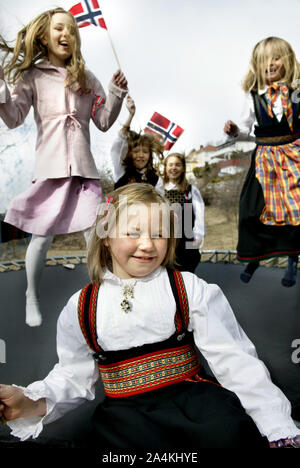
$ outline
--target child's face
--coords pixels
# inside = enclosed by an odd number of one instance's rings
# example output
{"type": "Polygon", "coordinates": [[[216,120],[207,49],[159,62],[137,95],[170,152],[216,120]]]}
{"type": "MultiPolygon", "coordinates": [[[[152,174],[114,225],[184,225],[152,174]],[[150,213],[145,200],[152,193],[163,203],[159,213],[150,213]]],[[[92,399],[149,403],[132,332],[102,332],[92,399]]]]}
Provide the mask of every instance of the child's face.
{"type": "Polygon", "coordinates": [[[144,169],[147,165],[149,161],[150,157],[150,151],[148,146],[146,145],[136,145],[131,151],[131,155],[134,167],[139,170],[140,170],[144,169]]]}
{"type": "Polygon", "coordinates": [[[175,183],[179,182],[181,176],[184,171],[184,167],[180,159],[175,156],[170,156],[167,161],[166,164],[166,174],[168,178],[171,182],[175,183]]]}
{"type": "Polygon", "coordinates": [[[57,13],[52,16],[48,30],[44,37],[41,38],[42,42],[48,49],[48,59],[54,66],[64,67],[66,60],[71,57],[75,39],[75,29],[73,21],[69,15],[62,13],[57,13]]]}
{"type": "Polygon", "coordinates": [[[142,204],[130,205],[126,214],[120,212],[120,217],[117,229],[118,233],[117,237],[107,239],[107,245],[110,249],[113,267],[113,273],[121,279],[126,279],[136,277],[143,277],[153,272],[164,260],[166,255],[168,244],[167,238],[162,237],[161,214],[158,204],[150,206],[142,204]],[[153,225],[151,227],[151,218],[153,225]]]}
{"type": "Polygon", "coordinates": [[[278,55],[274,54],[270,54],[270,55],[266,57],[266,62],[268,65],[266,69],[264,71],[267,85],[281,80],[285,73],[285,70],[282,58],[278,55]]]}

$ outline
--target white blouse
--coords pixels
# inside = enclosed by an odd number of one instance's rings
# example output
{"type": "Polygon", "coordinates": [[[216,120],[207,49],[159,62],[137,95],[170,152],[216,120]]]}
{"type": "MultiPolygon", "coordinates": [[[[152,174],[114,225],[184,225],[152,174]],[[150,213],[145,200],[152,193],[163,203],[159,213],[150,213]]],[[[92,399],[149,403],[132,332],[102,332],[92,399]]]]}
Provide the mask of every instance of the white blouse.
{"type": "MultiPolygon", "coordinates": [[[[264,363],[258,359],[254,346],[238,324],[230,306],[219,287],[205,282],[192,273],[184,272],[183,276],[188,297],[190,317],[189,330],[193,331],[196,345],[207,361],[210,368],[222,386],[236,393],[248,414],[253,418],[261,433],[271,441],[300,434],[291,417],[291,405],[280,389],[272,383],[264,363]]],[[[97,306],[97,330],[100,346],[105,350],[121,350],[165,340],[175,332],[174,317],[176,307],[167,272],[164,268],[160,267],[151,274],[137,280],[132,301],[132,308],[129,313],[124,313],[120,306],[122,299],[122,287],[127,283],[132,283],[136,279],[122,280],[107,271],[99,291],[99,300],[97,306]]],[[[24,391],[25,395],[33,400],[46,397],[47,413],[43,418],[20,418],[8,423],[13,435],[24,440],[31,436],[38,437],[44,425],[57,419],[86,400],[93,400],[95,396],[95,384],[100,375],[97,365],[81,331],[77,316],[78,291],[70,299],[59,317],[57,328],[57,349],[59,361],[44,380],[32,383],[24,391]]]]}
{"type": "MultiPolygon", "coordinates": [[[[253,98],[251,93],[246,93],[242,112],[238,124],[238,133],[235,138],[239,140],[249,139],[249,137],[249,136],[254,124],[257,124],[257,121],[255,113],[253,98]]],[[[274,103],[272,109],[278,121],[282,120],[283,112],[283,108],[281,98],[279,94],[274,103]]],[[[261,95],[267,92],[268,87],[263,88],[265,89],[259,90],[259,94],[261,95]]],[[[250,139],[254,139],[253,137],[250,139]]]]}
{"type": "MultiPolygon", "coordinates": [[[[191,185],[191,191],[188,196],[192,199],[192,205],[195,218],[193,229],[194,239],[203,239],[205,235],[205,219],[204,221],[205,205],[203,199],[199,190],[195,185],[191,185]]],[[[169,181],[164,187],[165,190],[178,190],[177,185],[169,181]]]]}
{"type": "MultiPolygon", "coordinates": [[[[113,179],[115,183],[125,174],[125,169],[122,163],[127,153],[128,145],[127,138],[119,132],[112,146],[111,151],[111,158],[113,166],[113,179]]],[[[155,186],[156,189],[162,196],[164,192],[163,183],[161,177],[159,177],[157,182],[155,186]]],[[[142,173],[145,172],[146,168],[138,172],[142,173]]]]}

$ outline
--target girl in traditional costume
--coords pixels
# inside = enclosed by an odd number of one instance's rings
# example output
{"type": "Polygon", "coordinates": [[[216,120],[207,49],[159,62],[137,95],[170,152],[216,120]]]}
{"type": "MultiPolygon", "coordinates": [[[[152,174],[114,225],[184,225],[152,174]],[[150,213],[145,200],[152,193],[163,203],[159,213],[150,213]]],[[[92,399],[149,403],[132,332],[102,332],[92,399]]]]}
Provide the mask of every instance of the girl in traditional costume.
{"type": "Polygon", "coordinates": [[[231,121],[226,122],[224,130],[228,135],[243,138],[248,137],[254,124],[255,141],[257,145],[252,157],[251,165],[242,190],[240,200],[239,229],[239,237],[237,249],[237,258],[243,262],[249,262],[241,277],[244,282],[249,282],[260,261],[271,257],[288,256],[288,265],[281,283],[288,288],[296,283],[297,264],[300,251],[300,104],[296,89],[299,85],[300,65],[290,44],[281,38],[269,37],[257,43],[253,50],[249,70],[243,82],[243,88],[247,95],[247,104],[239,126],[231,121]]]}
{"type": "Polygon", "coordinates": [[[158,172],[158,166],[163,158],[163,145],[156,135],[148,133],[142,134],[129,129],[136,110],[135,104],[131,96],[127,96],[126,102],[126,106],[128,110],[128,116],[126,121],[114,142],[111,149],[111,157],[113,165],[114,183],[114,189],[130,183],[148,183],[156,187],[159,192],[163,194],[163,184],[158,172]],[[157,162],[153,161],[156,156],[157,162]]]}
{"type": "Polygon", "coordinates": [[[199,189],[193,184],[188,184],[186,177],[186,167],[185,156],[180,153],[171,153],[164,159],[164,173],[163,177],[164,185],[164,194],[171,204],[177,204],[179,209],[178,215],[181,221],[181,229],[176,250],[176,260],[179,271],[187,271],[194,272],[200,260],[199,248],[203,241],[205,234],[205,225],[204,216],[205,206],[199,189]]]}
{"type": "Polygon", "coordinates": [[[92,282],[72,296],[58,319],[57,349],[59,361],[45,379],[31,384],[26,388],[0,384],[0,418],[10,426],[13,435],[23,440],[40,435],[44,425],[57,419],[86,400],[95,399],[95,384],[101,375],[105,393],[104,401],[97,407],[93,419],[93,430],[88,435],[86,443],[98,453],[113,448],[150,450],[157,449],[170,450],[212,448],[264,448],[282,446],[296,447],[300,445],[298,429],[291,418],[291,407],[285,396],[271,381],[265,365],[258,359],[254,346],[237,322],[229,304],[218,286],[208,284],[190,272],[180,272],[173,268],[175,247],[174,226],[174,213],[167,202],[151,185],[138,183],[121,187],[108,196],[100,207],[98,219],[89,244],[88,266],[92,282]],[[197,348],[205,358],[214,376],[208,374],[202,366],[197,348]]]}

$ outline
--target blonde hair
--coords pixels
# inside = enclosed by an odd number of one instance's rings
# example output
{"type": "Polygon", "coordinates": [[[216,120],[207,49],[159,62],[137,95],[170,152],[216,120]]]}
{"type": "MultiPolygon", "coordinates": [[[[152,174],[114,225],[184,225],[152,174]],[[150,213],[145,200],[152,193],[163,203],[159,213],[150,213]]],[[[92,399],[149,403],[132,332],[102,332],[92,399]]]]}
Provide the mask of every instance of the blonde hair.
{"type": "Polygon", "coordinates": [[[285,82],[288,87],[294,89],[298,88],[298,83],[294,83],[300,76],[300,65],[290,44],[283,39],[276,37],[268,37],[257,43],[253,49],[248,71],[243,81],[242,86],[243,90],[247,92],[252,91],[257,91],[264,88],[267,84],[265,71],[269,70],[272,57],[277,56],[281,58],[284,66],[284,75],[280,81],[285,82]]]}
{"type": "Polygon", "coordinates": [[[57,13],[67,14],[72,20],[74,27],[75,39],[71,57],[66,62],[67,75],[66,82],[66,87],[70,87],[77,82],[84,93],[88,92],[87,77],[84,61],[81,52],[81,42],[78,27],[74,16],[69,12],[59,7],[48,11],[37,16],[18,32],[14,47],[10,47],[2,37],[0,43],[0,48],[4,53],[3,63],[5,75],[9,84],[14,85],[22,75],[23,72],[31,68],[40,59],[48,58],[48,51],[46,46],[42,44],[42,39],[50,25],[51,19],[57,13]],[[6,64],[7,57],[12,55],[6,64]]]}
{"type": "Polygon", "coordinates": [[[167,167],[167,161],[168,161],[170,157],[176,157],[181,163],[183,167],[183,171],[181,175],[179,180],[178,187],[180,191],[184,191],[188,188],[188,183],[186,179],[186,164],[185,155],[181,153],[171,153],[165,158],[164,162],[163,183],[166,184],[169,182],[169,178],[167,174],[166,165],[167,167]]]}
{"type": "Polygon", "coordinates": [[[174,218],[174,212],[167,202],[155,189],[152,185],[148,184],[132,183],[121,187],[112,192],[105,197],[105,202],[101,203],[98,214],[91,236],[88,249],[87,260],[88,269],[91,281],[97,283],[102,281],[105,268],[112,269],[112,260],[109,247],[107,244],[107,240],[111,235],[124,209],[132,205],[137,205],[144,204],[148,206],[153,203],[166,208],[169,215],[169,219],[170,227],[166,254],[161,266],[173,267],[175,260],[175,252],[176,244],[174,218]]]}

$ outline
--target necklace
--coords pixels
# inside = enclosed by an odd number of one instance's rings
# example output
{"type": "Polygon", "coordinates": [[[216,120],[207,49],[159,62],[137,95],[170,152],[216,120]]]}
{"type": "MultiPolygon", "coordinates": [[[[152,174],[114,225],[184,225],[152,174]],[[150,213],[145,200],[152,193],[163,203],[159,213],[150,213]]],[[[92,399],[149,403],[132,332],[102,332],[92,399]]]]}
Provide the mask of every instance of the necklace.
{"type": "Polygon", "coordinates": [[[125,284],[123,288],[123,299],[120,305],[123,312],[126,313],[130,312],[132,306],[129,300],[129,298],[134,299],[134,288],[137,283],[137,281],[136,280],[133,284],[129,285],[130,284],[125,284]]]}

